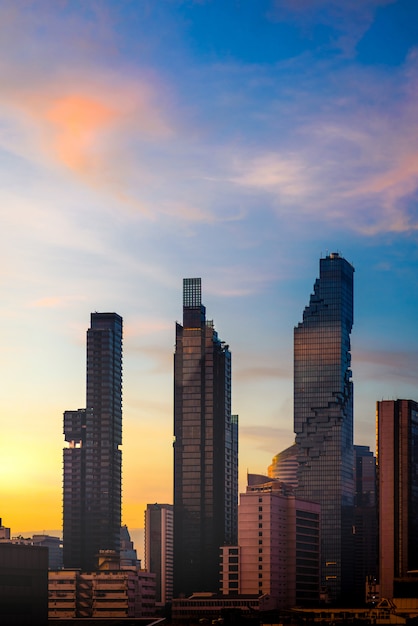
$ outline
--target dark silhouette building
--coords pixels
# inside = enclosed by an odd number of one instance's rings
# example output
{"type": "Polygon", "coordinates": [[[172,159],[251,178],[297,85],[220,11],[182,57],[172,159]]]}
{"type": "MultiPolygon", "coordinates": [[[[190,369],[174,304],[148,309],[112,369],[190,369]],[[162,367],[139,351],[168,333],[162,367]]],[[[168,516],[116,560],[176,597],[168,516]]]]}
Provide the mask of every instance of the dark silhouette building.
{"type": "Polygon", "coordinates": [[[353,322],[353,267],[337,253],[332,253],[320,260],[320,277],[316,280],[309,304],[304,310],[303,321],[294,329],[294,427],[298,449],[298,497],[320,503],[321,507],[321,582],[332,602],[353,600],[353,533],[354,520],[353,387],[351,377],[350,335],[353,322]]]}
{"type": "Polygon", "coordinates": [[[359,605],[366,597],[366,580],[376,581],[377,576],[378,550],[377,517],[376,476],[376,458],[368,446],[354,445],[355,461],[355,496],[354,547],[354,593],[359,605]]]}
{"type": "Polygon", "coordinates": [[[64,547],[64,568],[96,569],[99,550],[120,550],[121,502],[121,453],[120,446],[122,442],[122,318],[115,313],[91,313],[91,326],[87,332],[87,380],[86,409],[64,412],[64,428],[65,440],[70,444],[64,451],[63,543],[64,547]]]}
{"type": "Polygon", "coordinates": [[[238,417],[231,415],[231,355],[228,345],[220,340],[212,322],[206,320],[206,311],[201,301],[201,278],[192,278],[183,280],[183,325],[176,323],[176,343],[174,365],[174,596],[189,595],[195,591],[208,591],[217,592],[219,588],[219,555],[220,545],[237,543],[238,471],[238,417]]]}
{"type": "Polygon", "coordinates": [[[8,543],[0,543],[0,623],[6,625],[38,626],[47,625],[48,621],[48,551],[46,547],[8,543]]]}
{"type": "Polygon", "coordinates": [[[377,401],[377,462],[379,517],[379,576],[381,597],[391,599],[395,594],[398,598],[405,593],[401,587],[414,589],[412,593],[416,598],[418,571],[418,403],[412,400],[400,400],[377,401]]]}

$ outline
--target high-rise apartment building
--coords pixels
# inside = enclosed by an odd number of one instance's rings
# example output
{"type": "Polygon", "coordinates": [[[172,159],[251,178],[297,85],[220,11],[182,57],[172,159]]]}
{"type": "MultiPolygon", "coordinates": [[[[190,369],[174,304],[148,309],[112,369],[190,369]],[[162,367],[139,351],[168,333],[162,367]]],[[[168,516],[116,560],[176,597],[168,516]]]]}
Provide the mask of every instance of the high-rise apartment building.
{"type": "Polygon", "coordinates": [[[316,280],[309,304],[304,310],[303,321],[294,329],[294,427],[299,453],[298,485],[297,492],[299,497],[321,504],[321,538],[322,584],[327,590],[332,601],[352,598],[353,570],[353,551],[352,547],[354,488],[353,465],[353,387],[351,377],[350,335],[353,322],[353,267],[337,253],[333,253],[320,260],[320,277],[316,280]]]}
{"type": "Polygon", "coordinates": [[[173,505],[169,504],[156,504],[148,504],[145,513],[145,569],[155,574],[156,588],[156,601],[157,605],[165,606],[173,597],[173,505]]]}
{"type": "Polygon", "coordinates": [[[120,446],[122,442],[122,318],[115,313],[91,313],[91,327],[87,330],[87,380],[86,409],[64,412],[64,434],[69,446],[64,449],[63,520],[64,566],[68,568],[95,569],[99,550],[120,550],[121,502],[121,453],[120,446]]]}
{"type": "Polygon", "coordinates": [[[183,280],[183,324],[176,323],[176,343],[174,365],[174,596],[189,595],[195,591],[219,591],[219,551],[221,545],[237,543],[238,472],[238,417],[231,415],[231,355],[228,344],[220,340],[212,322],[206,320],[206,310],[201,301],[201,278],[191,278],[183,280]]]}
{"type": "Polygon", "coordinates": [[[381,597],[391,599],[394,595],[399,597],[401,584],[406,582],[409,576],[417,578],[418,564],[418,403],[412,400],[400,400],[377,401],[377,464],[379,515],[379,576],[381,597]]]}

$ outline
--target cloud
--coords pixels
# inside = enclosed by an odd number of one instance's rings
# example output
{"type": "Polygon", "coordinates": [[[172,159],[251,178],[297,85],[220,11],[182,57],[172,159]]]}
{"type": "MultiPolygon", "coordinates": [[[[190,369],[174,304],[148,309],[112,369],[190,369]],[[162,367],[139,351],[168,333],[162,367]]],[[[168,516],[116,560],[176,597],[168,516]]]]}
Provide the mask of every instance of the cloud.
{"type": "MultiPolygon", "coordinates": [[[[266,425],[248,426],[242,426],[240,423],[239,428],[240,441],[241,439],[245,444],[248,440],[252,443],[250,448],[270,452],[281,445],[281,441],[284,444],[282,449],[285,449],[289,445],[289,438],[292,439],[294,435],[288,429],[271,427],[266,425]]],[[[280,451],[280,448],[273,453],[275,454],[280,451]]]]}
{"type": "Polygon", "coordinates": [[[58,308],[67,307],[70,303],[80,301],[86,300],[86,296],[46,296],[33,301],[29,303],[29,307],[40,308],[58,308]]]}
{"type": "Polygon", "coordinates": [[[257,380],[265,381],[267,379],[272,378],[276,380],[283,379],[283,378],[288,379],[292,377],[291,372],[286,368],[262,366],[256,365],[252,367],[242,368],[238,367],[234,369],[234,379],[238,382],[242,383],[249,382],[254,382],[257,380]]]}
{"type": "Polygon", "coordinates": [[[245,186],[253,187],[270,191],[291,200],[299,198],[312,192],[314,188],[314,178],[315,166],[309,166],[303,159],[302,155],[290,155],[275,153],[266,153],[255,157],[251,162],[239,164],[237,168],[241,170],[237,176],[231,178],[231,182],[245,186]]]}
{"type": "Polygon", "coordinates": [[[390,77],[380,70],[359,67],[341,68],[339,82],[343,87],[331,85],[331,68],[325,69],[317,85],[326,95],[320,96],[318,92],[311,92],[312,86],[303,83],[291,96],[296,104],[296,112],[276,110],[271,103],[266,117],[271,121],[271,139],[266,137],[266,147],[259,145],[250,150],[245,147],[235,153],[228,181],[247,194],[259,195],[277,216],[297,226],[305,219],[313,219],[331,228],[337,225],[366,236],[372,236],[387,232],[409,232],[418,230],[418,215],[415,207],[418,190],[418,116],[415,104],[418,91],[418,54],[411,53],[405,66],[393,71],[390,77]],[[284,118],[283,129],[274,127],[277,114],[284,118]]]}
{"type": "Polygon", "coordinates": [[[367,367],[368,371],[367,379],[372,380],[384,380],[403,379],[406,381],[416,382],[418,378],[418,358],[416,352],[400,351],[376,350],[363,351],[356,349],[355,356],[355,365],[359,364],[367,367]]]}
{"type": "Polygon", "coordinates": [[[136,208],[146,212],[141,203],[130,197],[129,190],[133,176],[133,162],[137,165],[139,175],[154,178],[154,174],[147,170],[146,161],[132,151],[132,142],[135,137],[138,150],[142,144],[167,138],[172,131],[166,118],[156,102],[161,98],[151,86],[132,77],[125,81],[109,73],[106,77],[83,75],[68,78],[51,86],[40,79],[35,85],[31,83],[14,91],[3,89],[0,98],[8,107],[10,117],[15,117],[15,123],[23,124],[20,135],[24,135],[22,145],[7,145],[8,150],[36,159],[41,155],[53,166],[61,165],[91,186],[113,192],[120,199],[133,203],[136,208]]]}
{"type": "Polygon", "coordinates": [[[340,51],[345,57],[354,57],[356,50],[356,46],[372,24],[377,9],[392,3],[397,0],[362,0],[362,2],[350,2],[338,0],[274,0],[272,8],[267,15],[273,21],[285,18],[292,18],[306,34],[310,34],[321,25],[330,29],[328,48],[340,51]]]}

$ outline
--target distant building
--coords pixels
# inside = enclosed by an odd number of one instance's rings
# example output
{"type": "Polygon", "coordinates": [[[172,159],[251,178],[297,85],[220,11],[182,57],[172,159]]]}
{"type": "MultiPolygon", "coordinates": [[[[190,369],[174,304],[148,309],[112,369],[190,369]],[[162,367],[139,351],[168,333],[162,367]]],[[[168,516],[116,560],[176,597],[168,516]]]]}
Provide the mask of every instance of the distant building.
{"type": "MultiPolygon", "coordinates": [[[[355,457],[355,480],[356,492],[355,496],[354,545],[355,556],[354,563],[354,590],[358,605],[362,604],[360,599],[366,600],[366,592],[375,587],[377,577],[378,553],[377,504],[376,489],[376,458],[368,446],[354,445],[355,457]]],[[[376,594],[371,593],[371,597],[376,594]]]]}
{"type": "Polygon", "coordinates": [[[2,521],[0,517],[0,543],[10,543],[18,545],[30,545],[44,547],[48,548],[48,565],[49,569],[60,569],[63,565],[63,549],[62,540],[58,537],[41,534],[35,534],[33,537],[11,536],[11,529],[2,526],[2,521]]]}
{"type": "Polygon", "coordinates": [[[129,531],[127,525],[122,525],[120,533],[121,540],[120,547],[120,566],[122,570],[126,567],[133,567],[139,570],[140,568],[140,562],[137,557],[137,552],[131,539],[129,531]]]}
{"type": "Polygon", "coordinates": [[[235,544],[237,539],[238,473],[238,417],[231,414],[231,355],[228,344],[220,340],[212,322],[206,320],[206,310],[201,301],[201,278],[189,278],[183,280],[183,324],[176,323],[176,343],[174,365],[174,596],[190,595],[195,591],[208,591],[217,592],[219,588],[219,546],[226,544],[235,544]]]}
{"type": "Polygon", "coordinates": [[[238,545],[221,547],[222,560],[221,573],[221,587],[223,595],[257,595],[271,598],[276,609],[283,609],[295,606],[314,605],[319,603],[320,580],[320,508],[318,504],[297,499],[292,492],[284,483],[260,476],[255,477],[250,474],[246,493],[240,495],[238,538],[238,545]]]}
{"type": "Polygon", "coordinates": [[[379,576],[381,597],[391,599],[411,592],[402,591],[402,587],[411,588],[414,598],[418,590],[417,578],[418,570],[418,405],[417,401],[400,399],[377,402],[377,464],[379,515],[379,576]]]}
{"type": "Polygon", "coordinates": [[[173,523],[174,519],[173,510],[173,505],[167,504],[156,504],[147,504],[147,508],[145,512],[145,569],[150,572],[154,573],[156,578],[156,601],[157,605],[164,606],[173,599],[173,523]]]}
{"type": "Polygon", "coordinates": [[[298,470],[298,461],[299,449],[296,443],[292,445],[273,457],[271,465],[268,468],[268,476],[274,479],[285,483],[295,488],[298,486],[298,480],[297,476],[298,470]]]}
{"type": "Polygon", "coordinates": [[[0,541],[3,540],[9,540],[10,538],[11,529],[7,527],[3,526],[2,522],[2,518],[0,518],[0,541]]]}
{"type": "Polygon", "coordinates": [[[320,259],[320,276],[315,282],[309,303],[303,313],[303,319],[294,330],[294,426],[299,461],[297,496],[303,499],[321,503],[321,570],[322,584],[333,602],[353,602],[354,545],[353,541],[354,509],[353,395],[353,385],[351,377],[351,356],[350,337],[353,321],[353,267],[337,253],[332,253],[320,259]]]}
{"type": "Polygon", "coordinates": [[[0,623],[5,625],[18,624],[25,626],[38,626],[47,625],[48,615],[48,552],[46,548],[32,545],[22,545],[5,542],[0,542],[0,623]]]}
{"type": "Polygon", "coordinates": [[[64,567],[69,568],[80,568],[86,571],[96,569],[98,551],[105,549],[120,551],[121,501],[121,452],[120,447],[122,440],[122,318],[115,313],[91,313],[91,326],[87,332],[87,376],[86,409],[64,412],[64,436],[69,445],[64,450],[63,508],[64,567]]]}

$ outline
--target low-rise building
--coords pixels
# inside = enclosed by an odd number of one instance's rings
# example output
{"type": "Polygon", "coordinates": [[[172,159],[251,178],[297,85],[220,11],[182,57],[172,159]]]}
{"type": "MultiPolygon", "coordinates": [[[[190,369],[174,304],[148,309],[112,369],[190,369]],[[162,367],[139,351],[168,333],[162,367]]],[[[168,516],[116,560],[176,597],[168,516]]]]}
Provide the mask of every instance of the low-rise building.
{"type": "Polygon", "coordinates": [[[147,572],[131,568],[129,569],[107,569],[90,572],[82,572],[76,569],[72,570],[66,569],[49,572],[49,619],[95,618],[120,619],[132,617],[147,617],[155,615],[155,576],[147,572]]]}

